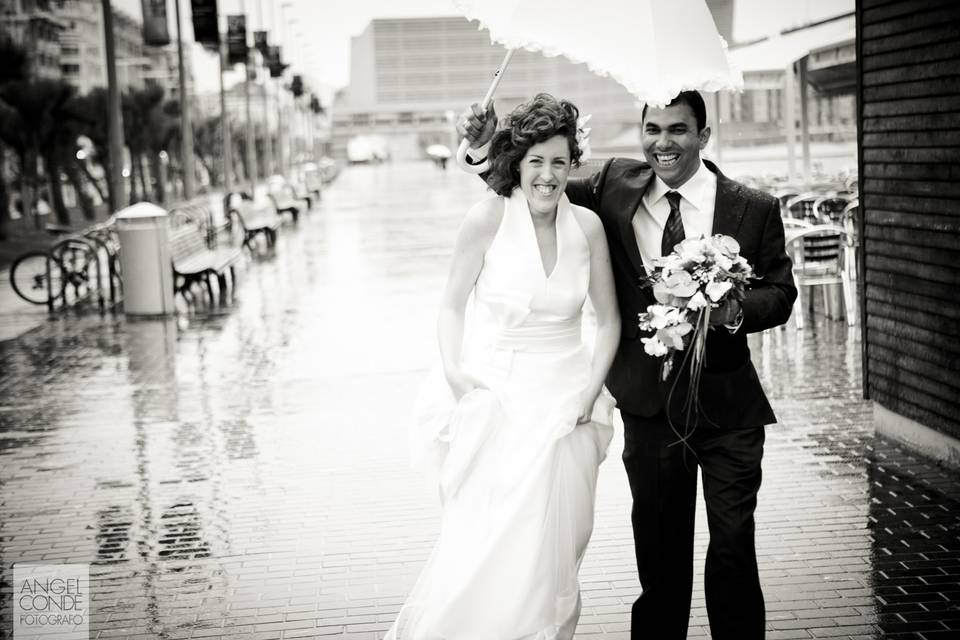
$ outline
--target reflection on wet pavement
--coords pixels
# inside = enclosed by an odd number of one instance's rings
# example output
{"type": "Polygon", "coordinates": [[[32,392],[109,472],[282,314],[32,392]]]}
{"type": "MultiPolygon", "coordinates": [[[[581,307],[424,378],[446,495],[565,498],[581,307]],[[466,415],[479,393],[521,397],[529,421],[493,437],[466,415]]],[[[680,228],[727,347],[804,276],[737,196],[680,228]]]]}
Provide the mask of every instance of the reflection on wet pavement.
{"type": "MultiPolygon", "coordinates": [[[[434,360],[434,314],[456,225],[468,205],[483,196],[477,179],[423,164],[355,168],[345,172],[298,228],[284,227],[275,254],[249,262],[233,306],[193,312],[178,321],[82,316],[56,319],[14,341],[0,343],[0,556],[3,560],[2,635],[10,637],[11,567],[17,562],[90,562],[94,597],[92,637],[155,638],[220,637],[280,638],[331,636],[378,638],[386,630],[417,574],[436,533],[438,506],[423,478],[408,467],[406,430],[419,379],[434,360]]],[[[790,327],[751,337],[755,361],[782,423],[769,428],[756,538],[768,608],[768,638],[947,638],[960,632],[960,477],[873,435],[871,405],[862,400],[859,331],[821,318],[801,333],[790,327]]],[[[616,440],[601,471],[596,532],[582,570],[585,606],[577,638],[627,638],[629,605],[640,589],[633,568],[628,491],[616,440]]],[[[690,637],[709,636],[700,576],[707,538],[702,513],[698,520],[698,574],[690,637]]]]}

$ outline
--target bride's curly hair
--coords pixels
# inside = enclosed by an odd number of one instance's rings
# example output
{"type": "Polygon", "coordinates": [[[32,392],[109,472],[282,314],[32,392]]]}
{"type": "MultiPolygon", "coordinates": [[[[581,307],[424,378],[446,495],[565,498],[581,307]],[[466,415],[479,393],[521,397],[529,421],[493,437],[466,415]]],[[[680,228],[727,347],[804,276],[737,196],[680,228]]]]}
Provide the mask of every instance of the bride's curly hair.
{"type": "Polygon", "coordinates": [[[531,147],[558,135],[565,136],[569,145],[572,167],[578,167],[582,152],[577,139],[577,122],[580,110],[572,103],[565,100],[559,100],[547,93],[539,93],[531,100],[518,106],[502,121],[503,127],[493,136],[489,153],[490,169],[486,179],[489,187],[500,196],[509,196],[520,183],[519,163],[531,147]]]}

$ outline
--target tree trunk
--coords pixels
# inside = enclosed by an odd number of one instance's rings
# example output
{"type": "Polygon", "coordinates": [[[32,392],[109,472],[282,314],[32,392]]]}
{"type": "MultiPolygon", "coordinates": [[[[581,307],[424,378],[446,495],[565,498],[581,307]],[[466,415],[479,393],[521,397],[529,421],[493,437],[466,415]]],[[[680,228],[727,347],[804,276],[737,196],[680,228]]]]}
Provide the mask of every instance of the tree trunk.
{"type": "Polygon", "coordinates": [[[44,158],[44,162],[53,208],[58,224],[69,226],[71,222],[70,215],[63,198],[62,186],[59,176],[60,170],[55,160],[51,154],[44,158]]]}
{"type": "Polygon", "coordinates": [[[162,206],[165,199],[165,186],[163,183],[160,168],[160,160],[158,154],[152,152],[148,152],[147,157],[147,162],[154,186],[153,193],[155,202],[162,206]]]}
{"type": "Polygon", "coordinates": [[[90,172],[86,162],[81,162],[78,163],[84,175],[89,183],[93,186],[102,202],[106,203],[110,200],[100,187],[98,182],[90,172]]]}
{"type": "Polygon", "coordinates": [[[0,145],[0,242],[8,240],[9,234],[9,225],[10,221],[9,214],[9,194],[5,178],[6,172],[6,156],[7,152],[6,148],[0,145]]]}
{"type": "Polygon", "coordinates": [[[113,186],[111,178],[111,162],[107,159],[103,159],[100,166],[104,169],[106,192],[106,197],[105,202],[107,202],[109,210],[112,214],[118,210],[118,197],[113,192],[113,186]]]}
{"type": "Polygon", "coordinates": [[[141,187],[141,191],[144,201],[150,201],[151,199],[150,191],[148,190],[146,177],[147,171],[144,170],[144,162],[143,154],[137,154],[133,161],[137,166],[139,173],[141,187]]]}
{"type": "Polygon", "coordinates": [[[131,149],[130,152],[131,163],[130,161],[129,192],[129,200],[125,205],[130,205],[140,201],[137,191],[138,170],[140,169],[137,165],[136,159],[137,153],[131,149]]]}
{"type": "Polygon", "coordinates": [[[37,184],[37,160],[38,154],[32,149],[28,149],[23,155],[21,159],[21,200],[23,216],[26,217],[33,216],[36,231],[41,229],[41,223],[40,216],[36,215],[34,208],[35,198],[35,191],[37,184]]]}
{"type": "Polygon", "coordinates": [[[79,162],[68,162],[64,169],[75,191],[85,220],[92,221],[96,220],[96,213],[92,201],[85,190],[84,179],[77,165],[86,166],[79,162]]]}
{"type": "Polygon", "coordinates": [[[216,173],[213,171],[211,166],[204,155],[200,154],[196,156],[208,174],[211,180],[212,186],[219,186],[219,181],[218,181],[216,173]]]}

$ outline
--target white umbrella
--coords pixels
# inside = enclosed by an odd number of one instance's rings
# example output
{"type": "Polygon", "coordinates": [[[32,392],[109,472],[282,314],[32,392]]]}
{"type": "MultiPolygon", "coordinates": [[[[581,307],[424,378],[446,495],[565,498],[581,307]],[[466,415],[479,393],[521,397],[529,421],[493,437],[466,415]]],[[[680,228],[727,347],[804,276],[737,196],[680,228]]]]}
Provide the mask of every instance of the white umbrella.
{"type": "MultiPolygon", "coordinates": [[[[586,4],[581,0],[549,0],[548,4],[519,0],[453,0],[455,6],[470,20],[476,20],[490,32],[491,40],[507,47],[508,51],[481,105],[483,109],[487,108],[514,50],[519,48],[541,52],[547,56],[564,55],[576,63],[585,63],[596,74],[612,77],[641,101],[656,106],[666,105],[681,91],[694,89],[712,92],[724,89],[741,90],[743,86],[742,74],[728,63],[724,43],[718,33],[705,0],[596,0],[586,4]]],[[[458,150],[458,162],[468,171],[465,158],[469,144],[465,139],[458,150]]]]}
{"type": "Polygon", "coordinates": [[[426,155],[436,158],[448,158],[452,155],[450,150],[447,146],[440,144],[432,144],[425,148],[426,155]]]}

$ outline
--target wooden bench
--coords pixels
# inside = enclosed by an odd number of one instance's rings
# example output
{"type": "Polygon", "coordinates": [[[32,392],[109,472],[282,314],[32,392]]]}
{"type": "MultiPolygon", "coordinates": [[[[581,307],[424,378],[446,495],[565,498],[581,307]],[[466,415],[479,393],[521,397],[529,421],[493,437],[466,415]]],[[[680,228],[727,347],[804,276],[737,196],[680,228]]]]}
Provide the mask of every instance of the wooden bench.
{"type": "Polygon", "coordinates": [[[319,167],[316,163],[310,162],[303,165],[303,169],[302,173],[304,190],[313,198],[313,201],[318,202],[321,200],[321,194],[323,182],[322,174],[319,167]]]}
{"type": "Polygon", "coordinates": [[[274,246],[277,232],[282,222],[277,212],[269,207],[255,205],[246,193],[240,192],[229,193],[225,198],[225,208],[231,220],[236,221],[243,233],[243,244],[252,252],[256,250],[256,239],[257,235],[263,235],[268,247],[274,246]]]}
{"type": "Polygon", "coordinates": [[[290,182],[289,186],[294,199],[305,203],[307,211],[311,210],[314,203],[319,201],[319,190],[315,191],[316,195],[308,189],[304,183],[300,182],[290,182]]]}
{"type": "Polygon", "coordinates": [[[170,236],[171,256],[174,272],[175,292],[188,296],[194,284],[202,284],[206,288],[211,304],[214,298],[211,279],[216,276],[222,296],[227,290],[227,274],[229,274],[231,291],[235,288],[236,278],[235,266],[243,258],[242,243],[235,240],[237,236],[228,218],[218,225],[209,204],[209,199],[201,198],[176,206],[171,212],[172,227],[170,236]]]}
{"type": "Polygon", "coordinates": [[[298,198],[296,193],[292,186],[281,176],[274,176],[268,180],[268,197],[273,203],[277,213],[280,214],[289,213],[294,223],[298,223],[300,212],[302,205],[298,203],[298,198]]]}

